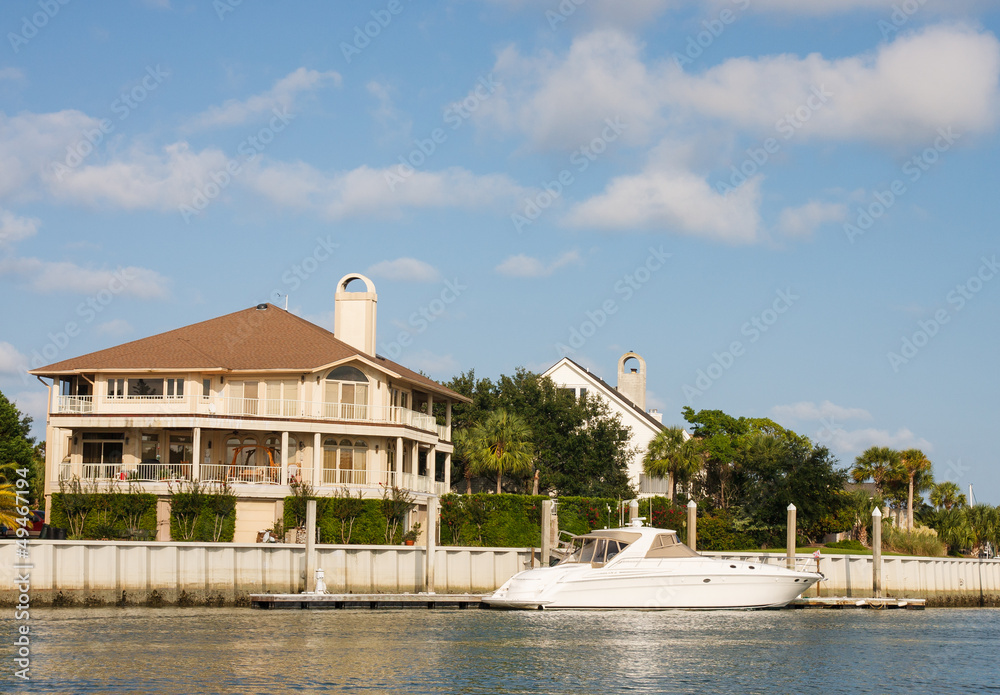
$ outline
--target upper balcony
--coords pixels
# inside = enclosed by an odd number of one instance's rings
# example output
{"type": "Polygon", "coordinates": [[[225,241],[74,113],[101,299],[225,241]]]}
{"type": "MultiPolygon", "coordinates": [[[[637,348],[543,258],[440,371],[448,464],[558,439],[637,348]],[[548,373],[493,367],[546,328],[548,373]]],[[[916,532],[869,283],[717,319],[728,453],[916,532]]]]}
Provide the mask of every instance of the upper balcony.
{"type": "Polygon", "coordinates": [[[105,397],[58,395],[51,411],[55,414],[89,414],[113,416],[147,415],[152,413],[167,416],[195,415],[200,416],[235,416],[268,419],[308,419],[360,423],[405,425],[434,434],[443,441],[450,441],[450,428],[446,425],[438,425],[435,417],[406,408],[395,406],[380,406],[279,399],[160,395],[105,397]]]}

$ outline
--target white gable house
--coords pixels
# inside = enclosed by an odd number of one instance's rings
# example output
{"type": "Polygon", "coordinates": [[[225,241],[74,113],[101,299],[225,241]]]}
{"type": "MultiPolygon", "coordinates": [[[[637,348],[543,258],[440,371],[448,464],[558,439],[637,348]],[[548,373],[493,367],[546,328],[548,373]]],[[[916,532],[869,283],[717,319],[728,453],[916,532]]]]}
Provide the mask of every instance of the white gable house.
{"type": "Polygon", "coordinates": [[[558,387],[573,391],[576,398],[586,394],[591,397],[599,396],[606,402],[612,411],[621,417],[622,424],[629,427],[631,431],[630,447],[636,450],[628,466],[628,475],[632,484],[643,496],[667,494],[666,479],[661,478],[647,479],[643,472],[643,459],[650,441],[665,427],[662,423],[662,415],[655,410],[645,411],[646,365],[642,357],[635,352],[627,352],[618,361],[618,386],[615,388],[570,358],[565,357],[544,372],[558,387]],[[629,369],[626,364],[632,359],[638,366],[629,369]]]}

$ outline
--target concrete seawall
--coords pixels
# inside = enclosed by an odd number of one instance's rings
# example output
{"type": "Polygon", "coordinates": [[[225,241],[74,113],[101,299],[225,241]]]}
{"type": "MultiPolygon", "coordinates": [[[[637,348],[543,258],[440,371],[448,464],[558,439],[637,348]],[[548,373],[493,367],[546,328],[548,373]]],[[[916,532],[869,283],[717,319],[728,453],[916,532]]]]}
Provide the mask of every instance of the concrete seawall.
{"type": "MultiPolygon", "coordinates": [[[[245,605],[250,593],[296,593],[305,589],[306,548],[301,545],[267,544],[77,541],[31,540],[29,560],[18,559],[14,540],[0,541],[0,605],[16,605],[19,593],[15,585],[15,564],[29,563],[31,605],[245,605]]],[[[1000,560],[902,557],[883,557],[882,583],[884,597],[925,598],[928,606],[1000,606],[1000,560]]],[[[316,565],[323,569],[329,593],[389,593],[422,591],[425,582],[426,548],[418,546],[317,545],[316,565]]],[[[435,589],[439,593],[485,593],[493,591],[530,561],[530,548],[483,548],[438,546],[434,552],[435,589]]],[[[873,595],[872,557],[857,555],[821,555],[818,568],[828,579],[818,585],[819,596],[869,597],[873,595]]],[[[752,553],[704,552],[708,556],[783,564],[784,555],[752,553]]],[[[799,555],[796,564],[815,571],[817,562],[809,555],[799,555]]],[[[815,587],[807,595],[818,595],[815,587]]]]}
{"type": "MultiPolygon", "coordinates": [[[[14,541],[0,541],[0,605],[16,605],[19,593],[15,586],[15,564],[30,564],[30,599],[32,606],[103,605],[247,605],[249,593],[295,593],[305,590],[305,547],[301,545],[268,544],[78,541],[31,540],[29,559],[17,559],[14,541]]],[[[317,545],[316,550],[317,566],[323,569],[329,592],[374,593],[412,592],[424,589],[427,550],[420,546],[317,545]]],[[[530,561],[530,550],[514,548],[438,547],[435,551],[435,589],[440,593],[485,593],[493,591],[530,561]]]]}
{"type": "MultiPolygon", "coordinates": [[[[882,555],[882,578],[883,596],[897,598],[917,598],[926,599],[928,607],[979,606],[1000,607],[1000,560],[986,560],[955,558],[937,558],[882,555]]],[[[820,555],[819,570],[827,579],[809,591],[806,596],[873,597],[873,560],[871,555],[831,555],[820,555]]],[[[783,564],[786,556],[774,554],[723,552],[704,552],[708,556],[783,564]]],[[[797,555],[796,566],[816,571],[816,562],[811,555],[797,555]]]]}

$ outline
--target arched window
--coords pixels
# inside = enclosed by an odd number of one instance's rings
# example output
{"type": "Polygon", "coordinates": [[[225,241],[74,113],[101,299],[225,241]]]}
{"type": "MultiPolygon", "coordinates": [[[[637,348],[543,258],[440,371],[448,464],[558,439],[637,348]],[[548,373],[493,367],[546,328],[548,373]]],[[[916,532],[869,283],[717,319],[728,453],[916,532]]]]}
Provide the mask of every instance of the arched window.
{"type": "Polygon", "coordinates": [[[353,443],[347,438],[338,441],[333,438],[326,438],[323,443],[323,483],[329,485],[362,485],[367,484],[367,443],[363,441],[357,441],[353,443]]]}
{"type": "Polygon", "coordinates": [[[353,420],[367,418],[368,390],[368,379],[362,371],[352,366],[343,365],[331,370],[326,379],[324,397],[324,416],[332,418],[353,420]]]}
{"type": "Polygon", "coordinates": [[[239,455],[235,456],[240,446],[247,447],[252,447],[257,445],[257,439],[250,435],[237,435],[233,434],[227,439],[226,446],[226,464],[239,466],[254,465],[267,465],[266,461],[262,463],[254,461],[255,455],[255,449],[251,448],[245,448],[239,451],[239,455]]]}

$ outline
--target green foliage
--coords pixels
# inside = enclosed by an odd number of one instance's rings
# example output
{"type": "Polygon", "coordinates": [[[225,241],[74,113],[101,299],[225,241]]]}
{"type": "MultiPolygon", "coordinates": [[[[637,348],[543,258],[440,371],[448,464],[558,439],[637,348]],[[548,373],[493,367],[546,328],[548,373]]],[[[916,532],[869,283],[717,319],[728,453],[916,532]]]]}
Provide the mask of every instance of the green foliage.
{"type": "MultiPolygon", "coordinates": [[[[556,492],[561,495],[579,495],[630,498],[635,495],[629,486],[627,467],[633,453],[629,447],[630,431],[600,398],[577,398],[559,390],[549,378],[518,368],[513,376],[503,376],[495,383],[487,379],[476,379],[473,370],[455,377],[446,386],[473,399],[473,403],[453,405],[453,424],[458,450],[453,458],[452,480],[466,478],[470,487],[473,475],[470,459],[458,433],[472,428],[494,410],[503,409],[522,418],[530,430],[541,492],[556,492]]],[[[529,473],[522,477],[514,476],[506,481],[507,488],[529,492],[533,479],[529,473]]]]}
{"type": "Polygon", "coordinates": [[[738,530],[731,515],[727,511],[721,510],[715,515],[709,515],[699,516],[697,522],[697,549],[709,551],[738,550],[757,549],[762,546],[755,537],[749,533],[738,530]]]}
{"type": "Polygon", "coordinates": [[[502,490],[502,479],[504,475],[526,475],[532,472],[533,452],[531,442],[531,431],[522,418],[503,409],[499,409],[490,413],[480,422],[473,426],[467,437],[463,437],[463,447],[469,460],[471,472],[475,475],[496,475],[496,493],[500,494],[502,490]]]}
{"type": "Polygon", "coordinates": [[[40,508],[44,503],[42,499],[42,490],[44,483],[44,443],[36,446],[35,439],[29,436],[32,420],[31,416],[23,415],[15,405],[0,392],[0,483],[15,483],[20,476],[16,473],[18,469],[27,469],[31,506],[40,508]]]}
{"type": "Polygon", "coordinates": [[[859,541],[855,540],[846,539],[844,540],[838,541],[825,544],[825,547],[833,549],[854,550],[854,551],[863,552],[867,550],[866,546],[859,541]]]}
{"type": "Polygon", "coordinates": [[[156,515],[156,495],[132,491],[125,493],[117,492],[99,493],[69,486],[69,490],[52,494],[50,526],[69,529],[69,538],[84,540],[117,539],[132,539],[155,534],[157,522],[156,515]]]}
{"type": "Polygon", "coordinates": [[[618,527],[617,499],[593,497],[575,497],[567,496],[558,498],[557,507],[557,512],[559,523],[559,529],[577,535],[587,533],[595,528],[618,527]]]}
{"type": "MultiPolygon", "coordinates": [[[[305,502],[309,499],[317,499],[317,526],[320,532],[319,543],[375,545],[386,543],[386,519],[382,510],[382,500],[353,498],[347,502],[343,494],[338,498],[320,498],[295,495],[284,498],[284,517],[281,523],[284,528],[292,529],[304,526],[305,520],[305,502]],[[301,524],[296,507],[300,502],[302,506],[301,524]]],[[[402,541],[403,532],[397,523],[388,542],[396,545],[402,541]]]]}
{"type": "Polygon", "coordinates": [[[549,497],[503,494],[479,494],[469,495],[445,495],[441,497],[441,545],[455,545],[481,547],[537,547],[540,542],[540,517],[541,503],[549,497]]]}
{"type": "Polygon", "coordinates": [[[182,482],[178,489],[171,488],[171,538],[176,541],[215,542],[231,542],[235,533],[236,509],[236,497],[229,485],[204,485],[196,481],[186,484],[182,482]]]}
{"type": "Polygon", "coordinates": [[[365,510],[365,503],[359,490],[356,497],[352,495],[349,489],[345,486],[341,492],[331,498],[327,506],[329,510],[329,516],[338,523],[336,543],[347,544],[351,542],[354,524],[365,510]]]}
{"type": "Polygon", "coordinates": [[[882,539],[882,551],[918,556],[942,557],[947,554],[947,545],[932,532],[922,529],[911,531],[896,528],[890,525],[883,528],[882,539]]]}
{"type": "Polygon", "coordinates": [[[652,497],[639,500],[639,516],[644,517],[650,525],[659,528],[674,530],[678,532],[680,538],[684,540],[686,536],[687,526],[686,508],[671,502],[667,497],[652,497]]]}

